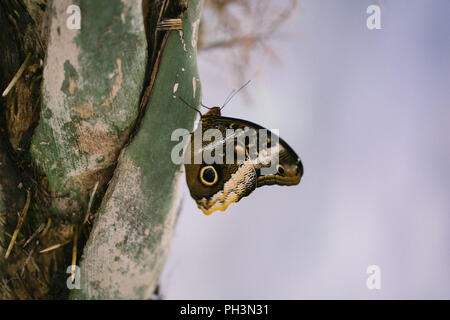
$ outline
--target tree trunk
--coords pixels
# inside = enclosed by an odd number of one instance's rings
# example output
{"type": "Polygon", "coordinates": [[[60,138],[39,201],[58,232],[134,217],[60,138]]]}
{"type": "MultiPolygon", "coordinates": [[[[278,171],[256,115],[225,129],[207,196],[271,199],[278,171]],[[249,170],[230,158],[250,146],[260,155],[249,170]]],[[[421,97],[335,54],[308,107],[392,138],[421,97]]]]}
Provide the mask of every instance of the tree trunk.
{"type": "Polygon", "coordinates": [[[0,22],[12,36],[4,51],[15,53],[0,58],[0,70],[12,70],[1,78],[1,91],[5,89],[22,64],[25,70],[13,88],[2,100],[0,162],[0,298],[59,298],[88,299],[148,299],[155,289],[166,259],[179,205],[177,194],[181,175],[180,166],[171,162],[172,131],[178,128],[192,129],[196,113],[175,97],[180,96],[198,105],[201,91],[196,62],[196,44],[202,0],[122,1],[118,0],[74,1],[70,0],[44,1],[18,1],[8,0],[0,6],[0,14],[8,19],[0,22]],[[68,28],[75,11],[68,9],[70,5],[78,5],[81,13],[81,29],[68,28]],[[161,24],[162,20],[182,18],[182,29],[171,21],[161,24]],[[34,43],[23,41],[29,33],[38,34],[34,43]],[[28,16],[34,27],[22,21],[28,16]],[[5,258],[7,247],[12,247],[9,257],[5,258]],[[2,165],[10,166],[12,170],[2,170],[2,165]],[[27,207],[27,194],[32,204],[27,207]]]}

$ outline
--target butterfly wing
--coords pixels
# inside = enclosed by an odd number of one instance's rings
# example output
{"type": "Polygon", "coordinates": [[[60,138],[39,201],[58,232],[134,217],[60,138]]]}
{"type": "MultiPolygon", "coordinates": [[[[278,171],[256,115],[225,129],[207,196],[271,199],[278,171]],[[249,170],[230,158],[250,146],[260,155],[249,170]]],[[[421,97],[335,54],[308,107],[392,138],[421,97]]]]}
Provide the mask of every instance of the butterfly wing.
{"type": "Polygon", "coordinates": [[[258,150],[257,157],[249,157],[251,144],[243,144],[241,150],[245,155],[243,161],[226,164],[226,143],[232,143],[238,146],[238,139],[226,139],[216,142],[220,146],[222,163],[207,164],[201,159],[200,163],[192,163],[196,154],[200,154],[202,159],[206,149],[211,143],[203,141],[197,146],[193,140],[198,129],[203,135],[207,129],[219,129],[223,137],[227,136],[226,129],[241,130],[245,132],[250,129],[259,130],[264,128],[252,122],[233,118],[223,117],[219,115],[201,117],[201,125],[191,136],[191,142],[187,149],[190,153],[192,161],[185,163],[186,176],[187,182],[191,195],[201,210],[208,215],[217,210],[224,211],[232,202],[237,202],[242,198],[249,195],[257,187],[274,184],[283,185],[294,185],[299,183],[303,173],[303,167],[299,158],[289,145],[276,135],[267,130],[268,141],[265,150],[258,150]],[[277,165],[270,170],[276,159],[277,165]]]}
{"type": "MultiPolygon", "coordinates": [[[[294,185],[299,184],[304,172],[303,165],[299,157],[295,152],[284,140],[265,128],[259,125],[249,121],[225,117],[221,117],[220,121],[222,125],[235,130],[242,129],[244,132],[248,129],[261,130],[259,129],[267,130],[267,140],[266,149],[258,150],[258,157],[254,163],[255,169],[257,172],[257,187],[276,184],[281,185],[294,185]],[[271,167],[275,170],[267,170],[271,167]]],[[[246,153],[250,153],[248,144],[246,146],[246,153]]],[[[257,141],[258,147],[260,135],[257,135],[257,141]]]]}
{"type": "MultiPolygon", "coordinates": [[[[225,160],[225,153],[221,154],[222,159],[221,163],[213,163],[209,164],[204,162],[204,154],[207,147],[210,143],[206,141],[196,144],[194,140],[197,132],[195,132],[191,135],[191,139],[187,149],[190,153],[190,158],[185,163],[185,167],[187,183],[192,197],[196,201],[199,208],[207,215],[217,210],[223,211],[232,203],[238,201],[249,194],[256,188],[257,182],[257,172],[252,162],[248,159],[241,163],[234,162],[228,165],[225,160]],[[200,154],[201,163],[195,163],[196,155],[200,154]]],[[[203,121],[202,127],[197,129],[202,131],[202,137],[206,130],[213,128],[219,129],[225,137],[225,131],[224,126],[216,126],[214,122],[203,121]]],[[[219,141],[219,149],[225,151],[225,141],[219,141]]]]}
{"type": "Polygon", "coordinates": [[[239,165],[230,165],[214,166],[219,177],[218,183],[212,186],[208,186],[202,183],[201,178],[201,173],[203,168],[211,169],[206,165],[199,165],[197,164],[185,165],[187,181],[191,195],[197,203],[198,207],[202,210],[204,214],[208,215],[217,210],[224,211],[232,202],[238,202],[241,198],[246,196],[252,192],[256,187],[257,179],[256,171],[252,163],[249,161],[239,165]]]}

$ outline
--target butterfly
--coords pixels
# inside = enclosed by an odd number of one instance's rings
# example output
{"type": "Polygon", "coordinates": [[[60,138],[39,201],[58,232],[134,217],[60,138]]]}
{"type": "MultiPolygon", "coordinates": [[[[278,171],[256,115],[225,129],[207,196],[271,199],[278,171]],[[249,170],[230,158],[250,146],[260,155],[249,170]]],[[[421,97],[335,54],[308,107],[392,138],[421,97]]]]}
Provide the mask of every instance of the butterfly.
{"type": "Polygon", "coordinates": [[[221,116],[221,110],[231,98],[229,97],[222,107],[206,107],[210,110],[202,115],[199,110],[189,105],[201,114],[198,128],[191,134],[190,141],[185,152],[188,156],[188,161],[184,163],[187,184],[191,195],[205,215],[209,215],[217,210],[223,211],[232,203],[237,202],[242,198],[247,196],[257,188],[266,185],[295,185],[299,184],[304,172],[301,160],[292,148],[283,140],[268,130],[257,124],[245,120],[221,116]],[[212,130],[216,132],[215,139],[203,139],[212,130]],[[195,141],[196,137],[204,137],[199,141],[195,141]],[[207,154],[213,160],[205,160],[207,154]]]}

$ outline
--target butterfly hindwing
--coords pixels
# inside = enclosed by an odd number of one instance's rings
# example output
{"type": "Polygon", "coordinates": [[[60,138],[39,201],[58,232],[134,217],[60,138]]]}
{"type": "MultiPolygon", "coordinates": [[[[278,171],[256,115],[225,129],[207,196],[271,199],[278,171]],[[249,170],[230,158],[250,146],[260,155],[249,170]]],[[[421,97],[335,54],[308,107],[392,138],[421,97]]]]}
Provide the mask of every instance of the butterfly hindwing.
{"type": "Polygon", "coordinates": [[[221,116],[219,107],[214,107],[200,119],[201,126],[196,130],[200,130],[203,136],[208,129],[219,129],[225,139],[218,141],[203,141],[197,147],[194,142],[194,137],[197,132],[192,133],[190,144],[187,150],[191,155],[190,160],[194,159],[196,154],[201,156],[201,163],[185,163],[186,177],[190,192],[200,209],[207,215],[217,210],[224,211],[230,203],[237,202],[254,191],[257,187],[274,184],[285,185],[294,185],[299,183],[303,173],[303,166],[297,154],[280,138],[268,131],[263,150],[258,149],[257,154],[251,157],[251,146],[255,143],[259,146],[259,135],[252,143],[245,139],[245,144],[240,143],[238,138],[227,139],[227,129],[232,129],[238,132],[245,132],[250,129],[257,131],[264,128],[254,123],[248,121],[221,116]],[[219,146],[217,156],[221,159],[220,163],[206,163],[203,158],[205,152],[212,142],[219,146]],[[234,144],[235,160],[232,164],[226,161],[228,143],[234,144]],[[240,162],[236,153],[241,155],[240,162]]]}

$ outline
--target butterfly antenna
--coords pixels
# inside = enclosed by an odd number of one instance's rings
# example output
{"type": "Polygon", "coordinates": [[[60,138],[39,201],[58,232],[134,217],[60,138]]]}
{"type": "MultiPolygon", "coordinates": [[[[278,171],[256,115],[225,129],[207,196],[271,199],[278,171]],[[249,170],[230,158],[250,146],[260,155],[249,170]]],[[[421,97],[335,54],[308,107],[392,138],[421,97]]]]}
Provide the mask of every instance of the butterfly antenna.
{"type": "Polygon", "coordinates": [[[210,109],[212,108],[205,105],[202,103],[200,103],[201,106],[208,109],[210,109]]]}
{"type": "Polygon", "coordinates": [[[222,106],[221,109],[229,102],[236,91],[236,89],[233,89],[230,94],[229,94],[225,100],[225,101],[222,106]]]}
{"type": "Polygon", "coordinates": [[[251,80],[249,80],[242,86],[237,90],[234,89],[229,95],[225,101],[222,107],[221,106],[221,110],[228,104],[235,95],[251,82],[251,80]]]}
{"type": "Polygon", "coordinates": [[[181,97],[178,97],[179,99],[189,107],[191,108],[200,114],[200,118],[202,115],[202,113],[196,108],[190,104],[181,97]]]}

